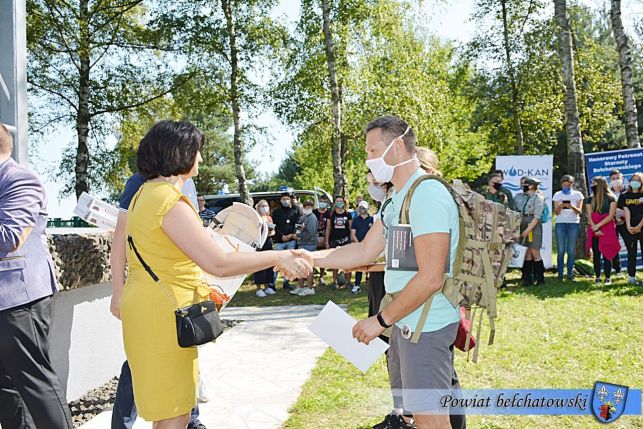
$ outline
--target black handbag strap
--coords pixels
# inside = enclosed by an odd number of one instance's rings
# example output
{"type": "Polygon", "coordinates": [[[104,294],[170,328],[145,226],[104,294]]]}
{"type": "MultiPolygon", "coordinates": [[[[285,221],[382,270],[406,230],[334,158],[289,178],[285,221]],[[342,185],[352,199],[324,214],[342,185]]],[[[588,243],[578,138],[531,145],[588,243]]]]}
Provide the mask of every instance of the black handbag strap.
{"type": "Polygon", "coordinates": [[[127,240],[130,247],[134,252],[142,266],[155,282],[159,283],[159,279],[158,277],[151,268],[144,260],[138,251],[135,245],[131,236],[129,234],[127,240]]]}

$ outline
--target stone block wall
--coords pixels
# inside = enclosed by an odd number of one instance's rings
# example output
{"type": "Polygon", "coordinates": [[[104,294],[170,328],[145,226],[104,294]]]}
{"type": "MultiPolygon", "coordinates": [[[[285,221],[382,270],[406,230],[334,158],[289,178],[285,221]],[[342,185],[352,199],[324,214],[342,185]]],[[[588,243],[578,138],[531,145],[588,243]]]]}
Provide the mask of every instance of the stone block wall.
{"type": "Polygon", "coordinates": [[[56,270],[57,279],[62,290],[69,290],[110,281],[110,253],[112,238],[112,233],[99,230],[95,233],[91,232],[58,234],[54,232],[47,235],[49,246],[56,270]]]}

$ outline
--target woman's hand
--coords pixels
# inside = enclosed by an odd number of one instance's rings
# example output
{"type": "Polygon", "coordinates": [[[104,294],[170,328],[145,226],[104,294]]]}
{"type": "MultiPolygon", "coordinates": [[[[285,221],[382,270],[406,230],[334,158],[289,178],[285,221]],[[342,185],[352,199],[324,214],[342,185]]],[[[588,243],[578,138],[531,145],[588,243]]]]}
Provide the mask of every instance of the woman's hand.
{"type": "Polygon", "coordinates": [[[634,228],[628,225],[627,228],[628,232],[631,234],[635,234],[636,232],[636,228],[634,228]]]}
{"type": "Polygon", "coordinates": [[[310,273],[312,272],[313,262],[312,256],[307,252],[303,250],[292,250],[288,252],[280,252],[284,254],[279,256],[279,261],[273,270],[281,272],[284,277],[289,280],[294,280],[300,278],[307,278],[310,273]]]}
{"type": "Polygon", "coordinates": [[[120,301],[121,297],[120,294],[113,294],[111,298],[110,307],[110,311],[113,316],[118,319],[121,320],[120,309],[120,301]]]}
{"type": "Polygon", "coordinates": [[[525,239],[529,237],[530,231],[526,230],[521,234],[521,238],[525,239]]]}

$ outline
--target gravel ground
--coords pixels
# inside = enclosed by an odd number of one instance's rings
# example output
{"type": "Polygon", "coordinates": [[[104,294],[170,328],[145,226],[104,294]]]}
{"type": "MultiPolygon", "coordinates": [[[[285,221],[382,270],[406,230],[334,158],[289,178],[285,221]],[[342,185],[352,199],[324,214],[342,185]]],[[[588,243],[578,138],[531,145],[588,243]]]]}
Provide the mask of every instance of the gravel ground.
{"type": "MultiPolygon", "coordinates": [[[[83,397],[76,401],[70,402],[69,404],[73,421],[73,427],[76,428],[87,422],[100,413],[112,407],[114,400],[118,383],[118,376],[114,378],[102,386],[89,392],[83,397]]],[[[240,323],[240,321],[223,319],[224,329],[229,329],[240,323]]]]}

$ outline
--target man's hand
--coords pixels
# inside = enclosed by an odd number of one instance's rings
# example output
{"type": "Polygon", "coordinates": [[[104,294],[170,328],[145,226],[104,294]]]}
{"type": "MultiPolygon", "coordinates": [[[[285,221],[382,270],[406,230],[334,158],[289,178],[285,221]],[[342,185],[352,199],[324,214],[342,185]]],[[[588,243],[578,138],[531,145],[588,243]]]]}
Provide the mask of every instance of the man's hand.
{"type": "Polygon", "coordinates": [[[380,335],[384,332],[385,328],[381,326],[375,315],[371,317],[360,321],[353,327],[353,337],[357,339],[358,342],[363,343],[368,345],[372,340],[380,335]]]}
{"type": "Polygon", "coordinates": [[[284,277],[288,280],[293,280],[301,278],[307,278],[312,271],[312,265],[307,261],[312,259],[309,253],[304,251],[291,250],[290,252],[280,252],[279,261],[273,270],[281,272],[284,277]],[[300,257],[301,252],[307,253],[300,257]]]}
{"type": "Polygon", "coordinates": [[[120,308],[120,298],[121,300],[120,294],[117,295],[113,294],[111,298],[110,309],[111,314],[116,318],[121,321],[120,308]]]}
{"type": "Polygon", "coordinates": [[[315,266],[315,262],[312,253],[306,250],[302,249],[297,249],[295,250],[291,250],[290,252],[294,255],[299,257],[303,259],[309,264],[311,268],[315,266]]]}

